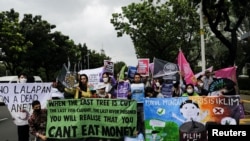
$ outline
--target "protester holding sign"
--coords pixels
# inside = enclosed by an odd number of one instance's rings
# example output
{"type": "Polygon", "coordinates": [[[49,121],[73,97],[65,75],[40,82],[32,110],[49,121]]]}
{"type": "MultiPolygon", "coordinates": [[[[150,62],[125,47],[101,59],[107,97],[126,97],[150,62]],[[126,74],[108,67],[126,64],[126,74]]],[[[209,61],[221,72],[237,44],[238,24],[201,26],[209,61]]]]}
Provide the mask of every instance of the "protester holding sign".
{"type": "Polygon", "coordinates": [[[112,91],[114,91],[114,87],[112,85],[111,81],[112,81],[109,73],[108,72],[104,72],[102,75],[103,84],[105,85],[105,92],[108,93],[112,94],[112,91]]]}
{"type": "MultiPolygon", "coordinates": [[[[29,114],[27,110],[23,108],[20,108],[15,114],[14,118],[13,116],[14,122],[17,126],[18,136],[18,141],[28,141],[29,139],[29,127],[28,122],[29,114]]],[[[24,73],[20,73],[18,76],[18,83],[26,83],[27,81],[27,75],[24,73]]]]}
{"type": "Polygon", "coordinates": [[[104,83],[100,83],[97,88],[97,98],[111,98],[111,94],[107,92],[106,91],[106,85],[104,83]]]}
{"type": "Polygon", "coordinates": [[[131,86],[131,90],[130,88],[131,92],[129,93],[128,94],[128,99],[132,99],[137,101],[137,103],[143,103],[143,101],[145,97],[144,90],[145,92],[145,86],[143,82],[141,80],[141,75],[138,73],[137,72],[134,76],[134,82],[133,80],[130,86],[131,86]]]}
{"type": "Polygon", "coordinates": [[[30,133],[35,136],[37,137],[37,140],[35,141],[46,141],[47,139],[46,135],[45,137],[46,130],[47,114],[47,109],[41,109],[41,106],[40,101],[36,100],[32,102],[32,106],[33,112],[28,121],[29,123],[30,129],[30,133]]]}
{"type": "MultiPolygon", "coordinates": [[[[110,99],[111,98],[111,94],[107,92],[106,91],[106,84],[102,82],[100,82],[97,87],[97,93],[95,97],[93,98],[99,98],[110,99]]],[[[111,141],[109,139],[99,138],[98,137],[98,141],[111,141]]],[[[91,139],[87,139],[90,141],[95,140],[95,138],[89,138],[91,139]]]]}
{"type": "Polygon", "coordinates": [[[87,98],[91,97],[91,93],[89,84],[88,83],[88,76],[85,74],[80,74],[79,80],[80,79],[78,86],[76,88],[75,98],[74,96],[75,99],[81,98],[84,97],[82,98],[87,98]]]}
{"type": "Polygon", "coordinates": [[[127,99],[128,93],[130,93],[131,90],[129,89],[131,89],[130,84],[131,83],[127,80],[120,80],[117,84],[116,98],[119,99],[127,99]]]}
{"type": "Polygon", "coordinates": [[[141,75],[139,73],[135,73],[134,77],[134,81],[131,84],[131,91],[128,96],[128,99],[133,99],[137,101],[137,130],[136,134],[144,133],[144,116],[143,103],[145,96],[144,92],[145,90],[144,82],[143,84],[141,80],[141,75]]]}

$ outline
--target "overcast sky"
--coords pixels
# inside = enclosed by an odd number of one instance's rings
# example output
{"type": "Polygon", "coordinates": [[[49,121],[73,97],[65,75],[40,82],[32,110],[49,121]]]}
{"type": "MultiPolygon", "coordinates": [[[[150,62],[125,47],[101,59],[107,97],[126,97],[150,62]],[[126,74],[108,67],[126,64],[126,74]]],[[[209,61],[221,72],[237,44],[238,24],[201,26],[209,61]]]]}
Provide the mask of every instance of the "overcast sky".
{"type": "Polygon", "coordinates": [[[111,57],[113,62],[119,61],[123,61],[129,66],[137,66],[137,60],[132,42],[129,36],[116,37],[116,32],[113,26],[110,22],[111,17],[112,13],[121,12],[121,7],[129,4],[133,2],[140,2],[140,0],[0,0],[0,11],[8,11],[12,8],[20,14],[20,18],[22,18],[23,14],[41,15],[43,20],[45,20],[52,24],[56,25],[56,31],[60,31],[63,34],[68,36],[77,44],[82,43],[80,44],[86,43],[89,49],[94,50],[98,52],[102,49],[104,49],[106,55],[111,57]]]}

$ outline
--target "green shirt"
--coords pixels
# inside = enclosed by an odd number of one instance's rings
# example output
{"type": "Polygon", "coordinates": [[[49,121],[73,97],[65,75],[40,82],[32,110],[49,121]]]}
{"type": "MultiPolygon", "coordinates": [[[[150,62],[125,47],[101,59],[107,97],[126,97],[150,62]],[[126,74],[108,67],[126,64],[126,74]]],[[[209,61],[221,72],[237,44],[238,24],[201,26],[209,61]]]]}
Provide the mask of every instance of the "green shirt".
{"type": "Polygon", "coordinates": [[[182,96],[199,96],[199,94],[195,92],[194,91],[193,95],[188,95],[188,93],[183,93],[182,96]]]}

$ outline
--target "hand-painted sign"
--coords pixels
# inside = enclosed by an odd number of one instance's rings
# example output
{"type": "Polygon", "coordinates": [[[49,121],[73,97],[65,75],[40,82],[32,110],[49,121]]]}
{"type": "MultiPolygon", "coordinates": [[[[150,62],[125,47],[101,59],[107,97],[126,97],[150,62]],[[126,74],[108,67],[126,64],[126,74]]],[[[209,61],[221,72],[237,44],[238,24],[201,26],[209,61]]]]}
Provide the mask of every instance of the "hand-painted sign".
{"type": "Polygon", "coordinates": [[[86,99],[77,99],[59,100],[55,100],[49,101],[47,105],[48,113],[48,117],[46,134],[49,138],[66,139],[72,139],[89,137],[110,138],[117,139],[126,136],[132,136],[136,128],[137,117],[136,106],[136,102],[129,100],[105,99],[93,98],[95,99],[90,98],[86,99]]]}
{"type": "Polygon", "coordinates": [[[154,139],[160,140],[175,141],[179,141],[179,139],[186,139],[186,140],[197,137],[196,140],[201,140],[197,138],[203,135],[204,130],[200,130],[200,133],[197,132],[197,136],[191,136],[194,134],[188,134],[184,133],[186,127],[190,127],[189,125],[194,121],[196,126],[204,125],[208,122],[212,122],[218,124],[226,125],[227,124],[233,125],[238,124],[240,116],[240,111],[239,107],[240,103],[240,99],[238,96],[216,97],[208,96],[206,97],[194,96],[191,97],[165,98],[157,98],[145,99],[144,104],[144,109],[145,117],[145,128],[146,141],[150,141],[154,139]]]}

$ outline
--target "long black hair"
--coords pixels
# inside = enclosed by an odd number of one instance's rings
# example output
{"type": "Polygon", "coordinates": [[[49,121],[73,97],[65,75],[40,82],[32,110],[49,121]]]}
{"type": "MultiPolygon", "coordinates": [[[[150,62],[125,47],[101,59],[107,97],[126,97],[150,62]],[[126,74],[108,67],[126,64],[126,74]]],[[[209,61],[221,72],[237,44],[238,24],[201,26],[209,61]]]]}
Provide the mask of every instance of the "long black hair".
{"type": "Polygon", "coordinates": [[[81,74],[79,78],[80,79],[79,82],[79,86],[81,90],[87,92],[88,82],[88,76],[85,74],[81,74]],[[86,79],[86,84],[84,85],[83,83],[82,85],[81,78],[83,75],[86,79]]]}

